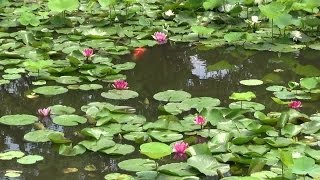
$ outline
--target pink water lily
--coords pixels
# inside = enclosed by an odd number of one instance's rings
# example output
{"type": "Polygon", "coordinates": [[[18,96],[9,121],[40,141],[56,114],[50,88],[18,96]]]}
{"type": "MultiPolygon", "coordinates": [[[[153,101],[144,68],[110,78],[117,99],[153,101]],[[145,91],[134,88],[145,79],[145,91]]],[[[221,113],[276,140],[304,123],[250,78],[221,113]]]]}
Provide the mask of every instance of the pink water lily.
{"type": "Polygon", "coordinates": [[[303,106],[302,105],[301,101],[291,101],[288,105],[289,108],[296,109],[298,109],[303,106]]]}
{"type": "Polygon", "coordinates": [[[157,44],[163,44],[167,43],[167,35],[165,33],[161,32],[155,32],[154,35],[151,36],[159,43],[157,44]]]}
{"type": "Polygon", "coordinates": [[[188,147],[189,147],[188,143],[186,143],[182,141],[180,142],[178,142],[174,144],[173,148],[173,152],[177,153],[175,154],[181,156],[185,155],[185,152],[188,147]]]}
{"type": "Polygon", "coordinates": [[[38,114],[43,117],[47,117],[50,116],[51,112],[51,109],[49,108],[44,108],[42,109],[38,109],[38,114]]]}
{"type": "Polygon", "coordinates": [[[201,126],[202,127],[206,122],[206,120],[203,116],[197,115],[194,120],[194,123],[201,126]]]}
{"type": "Polygon", "coordinates": [[[113,86],[115,89],[122,90],[130,88],[128,87],[128,83],[124,80],[115,80],[113,86]]]}
{"type": "Polygon", "coordinates": [[[87,49],[84,49],[82,53],[83,53],[83,56],[87,57],[85,58],[89,58],[93,56],[94,56],[94,50],[90,48],[85,48],[87,49]]]}

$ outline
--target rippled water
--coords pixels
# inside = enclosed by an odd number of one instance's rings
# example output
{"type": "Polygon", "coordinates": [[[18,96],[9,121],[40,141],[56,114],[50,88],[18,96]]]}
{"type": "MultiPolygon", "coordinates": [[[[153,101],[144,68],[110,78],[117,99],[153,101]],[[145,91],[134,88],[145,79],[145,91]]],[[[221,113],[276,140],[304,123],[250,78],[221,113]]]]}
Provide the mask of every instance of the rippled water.
{"type": "MultiPolygon", "coordinates": [[[[284,72],[274,73],[280,76],[280,82],[285,84],[290,80],[299,81],[300,76],[288,68],[288,62],[295,62],[305,65],[310,64],[320,68],[319,52],[308,50],[298,53],[290,53],[282,54],[267,52],[246,51],[240,48],[228,48],[212,50],[200,50],[186,45],[149,48],[141,59],[137,60],[135,69],[126,73],[130,88],[138,92],[140,96],[133,100],[119,102],[102,98],[100,94],[103,90],[99,91],[86,91],[70,90],[66,94],[50,97],[42,97],[35,99],[29,99],[25,97],[26,93],[34,88],[29,78],[25,77],[0,87],[0,115],[26,113],[35,115],[38,108],[59,104],[71,106],[77,109],[77,114],[83,115],[84,113],[80,111],[80,107],[94,101],[106,101],[114,104],[134,106],[137,110],[137,114],[145,115],[148,121],[154,121],[160,113],[158,109],[159,103],[151,98],[157,92],[169,89],[184,90],[195,96],[207,96],[219,98],[225,107],[231,102],[228,98],[232,92],[246,91],[251,90],[257,94],[255,101],[266,105],[267,110],[277,111],[284,107],[276,105],[270,98],[272,94],[265,91],[266,85],[255,87],[246,87],[239,84],[241,79],[261,79],[267,74],[279,70],[284,72]],[[210,66],[222,60],[225,60],[236,67],[232,70],[226,70],[210,71],[210,66]],[[145,99],[149,99],[150,105],[144,105],[145,99]]],[[[105,154],[90,152],[74,157],[66,157],[58,155],[58,147],[49,143],[28,143],[23,140],[23,135],[32,130],[32,126],[12,127],[0,125],[0,152],[11,150],[19,150],[33,154],[38,154],[44,156],[44,161],[31,165],[21,165],[13,161],[0,161],[0,179],[5,179],[4,174],[5,170],[9,169],[22,170],[24,174],[18,179],[44,179],[49,180],[60,179],[103,179],[103,176],[111,172],[121,172],[116,164],[126,158],[139,157],[138,145],[134,154],[125,157],[117,156],[109,156],[105,154]],[[88,163],[97,166],[97,172],[88,172],[83,169],[88,163]],[[64,174],[62,170],[69,167],[80,169],[77,173],[64,174]]],[[[64,127],[52,124],[49,128],[64,132],[66,137],[70,138],[76,143],[78,139],[73,133],[86,126],[70,127],[64,127]]],[[[304,111],[316,113],[319,109],[314,103],[304,104],[304,111]]],[[[131,61],[132,57],[124,56],[121,60],[122,62],[131,61]]],[[[159,161],[160,164],[167,161],[171,161],[171,156],[159,161]]],[[[101,83],[105,88],[110,87],[110,83],[101,83]]],[[[126,142],[119,137],[115,142],[126,142]]]]}

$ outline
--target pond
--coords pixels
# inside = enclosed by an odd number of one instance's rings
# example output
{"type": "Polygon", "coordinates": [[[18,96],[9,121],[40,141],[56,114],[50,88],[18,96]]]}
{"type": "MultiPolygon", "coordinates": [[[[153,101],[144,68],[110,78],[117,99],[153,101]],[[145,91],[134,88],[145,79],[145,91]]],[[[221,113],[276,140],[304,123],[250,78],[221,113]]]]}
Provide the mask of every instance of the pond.
{"type": "MultiPolygon", "coordinates": [[[[27,94],[38,86],[30,84],[37,78],[24,75],[20,78],[5,85],[1,85],[0,97],[1,101],[0,110],[0,115],[28,114],[37,116],[37,109],[60,104],[76,108],[75,114],[85,117],[85,112],[81,111],[81,107],[93,102],[106,102],[116,105],[130,106],[136,109],[136,114],[144,116],[147,122],[157,122],[158,116],[168,114],[163,109],[164,102],[159,102],[153,98],[154,94],[170,89],[175,90],[182,90],[190,93],[194,97],[211,97],[220,99],[221,103],[219,106],[226,107],[235,100],[228,99],[232,93],[251,91],[255,93],[257,98],[253,100],[266,106],[264,112],[280,112],[288,109],[287,105],[279,105],[269,97],[273,97],[272,92],[265,89],[274,84],[286,86],[289,81],[299,82],[300,78],[312,75],[311,71],[320,67],[320,63],[318,59],[320,52],[308,49],[294,53],[278,53],[263,51],[251,51],[233,47],[206,50],[185,44],[167,44],[158,47],[148,48],[142,56],[135,59],[130,55],[125,55],[118,59],[117,63],[136,62],[135,68],[125,72],[130,89],[139,93],[139,97],[127,100],[110,100],[102,97],[101,93],[113,88],[109,82],[97,82],[102,85],[104,89],[84,91],[71,89],[66,93],[54,96],[40,96],[36,98],[27,98],[27,94]],[[262,79],[265,83],[259,86],[244,86],[238,82],[247,79],[262,79]],[[299,71],[299,67],[310,67],[310,71],[299,71]]],[[[139,152],[140,143],[135,143],[122,137],[127,133],[136,129],[146,132],[151,130],[130,127],[129,130],[114,134],[113,139],[115,143],[134,145],[135,151],[127,155],[108,155],[104,153],[87,150],[84,154],[71,157],[59,155],[59,144],[48,142],[28,142],[23,138],[26,133],[36,130],[32,125],[22,126],[14,126],[0,125],[0,152],[12,150],[18,150],[28,154],[42,155],[44,159],[32,165],[25,165],[19,164],[14,160],[0,161],[0,179],[7,179],[4,175],[7,170],[19,170],[23,172],[19,179],[48,179],[102,179],[107,174],[116,172],[135,175],[135,172],[126,171],[119,168],[117,164],[122,161],[135,158],[148,158],[139,152]]],[[[48,122],[47,129],[63,132],[66,138],[70,139],[74,145],[87,138],[79,132],[86,127],[94,127],[94,124],[87,123],[70,127],[48,122]]],[[[231,166],[231,175],[246,175],[250,163],[242,167],[232,161],[225,162],[231,166]]],[[[303,102],[302,113],[311,114],[319,111],[319,101],[314,101],[303,102]]],[[[187,160],[176,160],[173,154],[155,161],[161,165],[177,162],[183,162],[187,160]]],[[[176,115],[181,119],[187,115],[197,113],[193,110],[176,115]]],[[[184,138],[189,138],[190,144],[194,144],[191,137],[195,136],[191,133],[185,133],[184,138]]],[[[51,85],[62,85],[58,83],[47,82],[51,85]]],[[[268,170],[270,166],[266,165],[263,169],[268,170]]],[[[206,176],[197,173],[199,177],[203,178],[206,176]]],[[[216,126],[208,126],[208,128],[216,129],[216,126]]],[[[254,118],[251,114],[248,118],[254,118]]],[[[169,140],[167,144],[174,142],[169,140]]],[[[170,175],[165,178],[170,179],[170,175]]]]}

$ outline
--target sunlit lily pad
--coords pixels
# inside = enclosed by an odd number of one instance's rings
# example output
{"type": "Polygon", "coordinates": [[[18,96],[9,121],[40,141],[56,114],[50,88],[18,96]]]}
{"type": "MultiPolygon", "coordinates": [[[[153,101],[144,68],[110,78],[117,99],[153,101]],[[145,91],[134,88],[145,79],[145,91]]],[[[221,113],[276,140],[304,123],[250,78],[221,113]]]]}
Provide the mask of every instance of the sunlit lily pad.
{"type": "Polygon", "coordinates": [[[24,156],[26,154],[20,151],[7,151],[9,152],[0,153],[0,160],[10,160],[14,158],[20,158],[24,156]]]}
{"type": "Polygon", "coordinates": [[[163,173],[168,174],[169,174],[182,177],[187,176],[191,176],[196,175],[199,173],[190,166],[186,163],[185,162],[181,162],[179,163],[175,163],[167,164],[160,166],[158,170],[163,173]]]}
{"type": "Polygon", "coordinates": [[[46,129],[44,130],[40,130],[32,131],[24,135],[24,139],[27,141],[32,142],[46,142],[50,141],[49,137],[48,136],[53,133],[57,133],[62,135],[63,137],[64,135],[64,134],[60,132],[46,129]]]}
{"type": "Polygon", "coordinates": [[[6,170],[5,174],[3,175],[10,178],[13,178],[20,177],[22,173],[22,171],[12,170],[6,170]]]}
{"type": "Polygon", "coordinates": [[[89,150],[96,152],[100,150],[112,147],[116,144],[114,141],[112,141],[110,137],[106,137],[102,136],[103,137],[99,137],[101,138],[97,140],[85,140],[80,142],[79,144],[84,146],[85,147],[89,150]]]}
{"type": "Polygon", "coordinates": [[[256,96],[253,92],[249,91],[248,92],[238,93],[234,93],[236,92],[232,93],[232,95],[228,98],[230,99],[242,101],[250,101],[255,98],[256,98],[256,96]]]}
{"type": "Polygon", "coordinates": [[[115,173],[110,173],[112,174],[108,174],[104,176],[104,179],[107,180],[134,180],[133,176],[125,174],[115,173]]]}
{"type": "Polygon", "coordinates": [[[220,100],[215,98],[207,97],[196,97],[194,98],[187,99],[183,101],[182,100],[182,104],[186,104],[192,108],[194,108],[199,112],[203,110],[205,108],[209,108],[214,107],[220,105],[220,100]]]}
{"type": "Polygon", "coordinates": [[[70,114],[74,113],[76,110],[73,108],[68,106],[60,105],[53,105],[55,106],[50,106],[51,112],[51,114],[59,115],[70,114]]]}
{"type": "Polygon", "coordinates": [[[239,102],[234,102],[230,104],[229,103],[229,108],[234,109],[251,109],[256,111],[260,111],[265,109],[265,106],[262,104],[254,102],[242,101],[237,101],[239,102]]]}
{"type": "Polygon", "coordinates": [[[76,115],[62,115],[54,117],[52,121],[56,124],[64,126],[75,126],[79,124],[82,124],[87,122],[87,119],[84,117],[76,115]]]}
{"type": "Polygon", "coordinates": [[[83,84],[78,87],[80,88],[78,89],[87,91],[90,90],[96,90],[101,89],[104,87],[102,85],[98,84],[83,84]]]}
{"type": "Polygon", "coordinates": [[[57,78],[56,81],[57,82],[63,84],[75,84],[81,82],[81,79],[79,77],[73,76],[61,76],[57,78]]]}
{"type": "Polygon", "coordinates": [[[44,158],[42,156],[36,155],[28,155],[26,156],[25,156],[19,159],[17,159],[17,162],[20,164],[33,164],[37,162],[38,161],[42,161],[44,158]]]}
{"type": "Polygon", "coordinates": [[[126,155],[131,153],[134,152],[135,149],[134,146],[126,144],[115,144],[114,146],[106,149],[101,150],[98,152],[102,152],[110,155],[126,155]]]}
{"type": "Polygon", "coordinates": [[[38,121],[38,118],[32,115],[22,114],[18,114],[16,115],[6,115],[1,117],[0,119],[0,123],[7,125],[11,125],[15,126],[26,125],[32,124],[37,121],[38,121]]]}
{"type": "Polygon", "coordinates": [[[77,146],[72,147],[72,144],[68,145],[67,145],[62,144],[59,148],[59,154],[65,156],[74,156],[82,154],[86,151],[86,148],[80,145],[75,145],[77,146]]]}
{"type": "Polygon", "coordinates": [[[11,80],[20,79],[21,77],[21,75],[19,74],[5,74],[1,76],[3,77],[2,78],[7,80],[11,80]]]}
{"type": "Polygon", "coordinates": [[[123,170],[136,172],[143,171],[147,171],[154,170],[156,167],[156,162],[153,160],[147,159],[143,159],[137,158],[139,159],[131,159],[122,161],[119,163],[118,164],[119,168],[123,170]]]}
{"type": "Polygon", "coordinates": [[[165,156],[167,156],[171,154],[172,150],[172,148],[166,144],[158,142],[149,142],[151,143],[146,143],[141,145],[140,147],[140,151],[143,155],[144,154],[153,159],[159,159],[165,156]]]}
{"type": "Polygon", "coordinates": [[[183,135],[172,131],[162,131],[154,130],[147,133],[153,138],[159,140],[157,141],[166,142],[170,142],[179,140],[183,138],[183,135]]]}
{"type": "Polygon", "coordinates": [[[134,98],[138,97],[139,94],[137,92],[130,90],[120,90],[112,89],[114,90],[110,90],[107,92],[102,92],[101,95],[102,97],[110,99],[123,100],[134,98]]]}
{"type": "Polygon", "coordinates": [[[218,175],[217,171],[220,171],[221,173],[225,173],[229,171],[230,170],[230,166],[227,164],[222,164],[217,161],[213,156],[207,155],[195,155],[197,156],[193,156],[187,160],[188,164],[189,165],[195,168],[204,174],[208,176],[214,176],[218,175]]]}
{"type": "Polygon", "coordinates": [[[11,82],[9,80],[1,79],[0,80],[0,85],[9,84],[11,82]]]}
{"type": "Polygon", "coordinates": [[[168,90],[166,91],[165,91],[157,93],[153,96],[154,98],[155,99],[159,101],[175,102],[179,102],[185,100],[189,98],[191,98],[191,94],[187,92],[179,90],[168,90]]]}
{"type": "Polygon", "coordinates": [[[256,86],[264,84],[263,83],[263,81],[256,79],[250,79],[246,80],[242,80],[241,79],[240,84],[248,86],[256,86]]]}
{"type": "Polygon", "coordinates": [[[42,86],[44,87],[39,87],[33,90],[33,92],[38,93],[36,94],[49,95],[56,95],[65,93],[69,90],[61,86],[42,86]]]}

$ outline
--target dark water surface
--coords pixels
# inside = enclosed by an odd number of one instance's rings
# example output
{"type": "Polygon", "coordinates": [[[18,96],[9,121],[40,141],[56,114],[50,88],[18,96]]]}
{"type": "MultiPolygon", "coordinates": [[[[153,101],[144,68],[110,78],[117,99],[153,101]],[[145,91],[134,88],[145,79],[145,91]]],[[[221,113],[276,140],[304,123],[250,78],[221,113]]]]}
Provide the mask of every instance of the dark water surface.
{"type": "MultiPolygon", "coordinates": [[[[258,98],[253,101],[266,105],[266,112],[280,110],[285,107],[276,104],[270,99],[271,93],[264,90],[269,85],[264,85],[257,87],[246,87],[238,83],[242,79],[262,79],[266,74],[271,73],[278,69],[285,70],[276,74],[280,77],[279,81],[285,85],[290,80],[299,81],[300,76],[293,71],[290,63],[296,63],[302,65],[312,65],[320,68],[319,52],[307,50],[297,53],[291,53],[281,54],[269,52],[246,51],[240,48],[228,48],[212,50],[200,50],[186,45],[172,46],[168,45],[147,50],[144,56],[138,60],[135,69],[131,70],[126,73],[130,88],[140,94],[137,99],[126,101],[117,101],[107,100],[101,97],[100,93],[110,88],[110,83],[101,83],[105,89],[97,91],[87,91],[71,90],[67,93],[51,97],[41,97],[34,99],[25,98],[25,93],[35,88],[27,78],[22,78],[0,88],[0,115],[17,114],[27,113],[36,115],[37,109],[57,104],[67,105],[77,109],[76,114],[85,115],[79,108],[91,102],[102,101],[122,105],[128,105],[137,109],[137,113],[145,116],[148,121],[154,121],[161,114],[158,110],[159,102],[151,99],[155,93],[170,89],[189,91],[193,96],[207,96],[219,98],[222,102],[221,106],[227,106],[231,102],[228,98],[233,92],[252,91],[256,93],[258,98]],[[223,59],[236,67],[232,70],[209,71],[208,67],[223,59]],[[143,103],[147,97],[149,105],[143,103]]],[[[101,179],[110,172],[123,172],[117,167],[117,163],[125,159],[135,157],[143,157],[138,153],[139,145],[136,145],[136,150],[133,154],[124,156],[111,156],[87,151],[85,154],[73,157],[59,156],[58,151],[58,146],[47,143],[29,143],[23,140],[23,135],[32,130],[32,126],[17,127],[0,125],[0,152],[11,150],[20,150],[29,154],[38,154],[44,156],[44,160],[33,165],[19,165],[15,160],[5,161],[0,161],[0,179],[5,179],[4,174],[7,169],[23,170],[22,176],[15,179],[46,180],[101,179]],[[83,169],[88,163],[97,166],[97,172],[88,172],[83,169]],[[63,169],[71,167],[79,169],[77,173],[64,174],[63,169]]],[[[49,128],[64,132],[66,137],[75,140],[74,132],[86,126],[64,127],[52,124],[49,128]]],[[[316,113],[319,109],[317,103],[305,103],[303,112],[316,113]]],[[[121,62],[131,61],[131,56],[124,56],[121,62]]],[[[170,156],[158,162],[172,161],[170,156]]],[[[115,139],[116,143],[124,140],[115,139]]]]}

